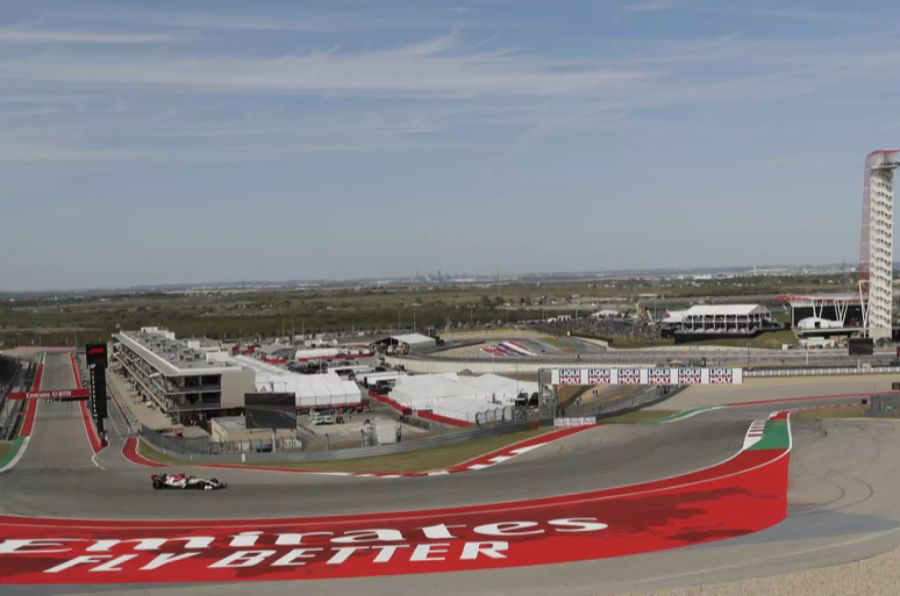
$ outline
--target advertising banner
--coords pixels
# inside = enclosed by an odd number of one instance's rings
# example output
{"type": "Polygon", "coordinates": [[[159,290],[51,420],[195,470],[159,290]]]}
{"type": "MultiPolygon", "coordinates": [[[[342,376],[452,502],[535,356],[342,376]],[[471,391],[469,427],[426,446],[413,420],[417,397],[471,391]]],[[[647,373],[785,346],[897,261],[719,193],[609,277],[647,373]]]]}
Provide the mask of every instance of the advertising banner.
{"type": "Polygon", "coordinates": [[[634,385],[682,385],[705,384],[742,384],[742,368],[664,368],[569,368],[551,369],[551,385],[592,385],[611,384],[634,385]]]}

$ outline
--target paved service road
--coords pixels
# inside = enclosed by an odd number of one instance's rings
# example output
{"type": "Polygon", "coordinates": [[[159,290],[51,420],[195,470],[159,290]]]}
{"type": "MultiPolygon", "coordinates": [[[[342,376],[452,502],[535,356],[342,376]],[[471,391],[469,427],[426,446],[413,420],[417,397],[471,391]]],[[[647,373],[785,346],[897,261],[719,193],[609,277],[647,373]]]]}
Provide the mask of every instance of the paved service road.
{"type": "MultiPolygon", "coordinates": [[[[685,472],[723,461],[740,449],[749,423],[775,410],[809,403],[788,401],[781,403],[715,410],[682,421],[660,425],[609,425],[586,431],[485,470],[442,477],[388,479],[308,476],[302,474],[201,468],[183,470],[200,475],[214,475],[231,484],[227,490],[210,493],[151,491],[148,470],[122,459],[116,440],[96,458],[95,466],[78,409],[65,403],[41,402],[32,442],[18,466],[0,478],[0,509],[2,513],[38,516],[163,519],[243,518],[320,515],[446,507],[551,496],[645,481],[685,472]]],[[[697,546],[633,556],[572,563],[478,571],[364,578],[258,583],[252,587],[268,594],[376,594],[425,593],[436,594],[513,592],[527,594],[646,590],[730,580],[852,560],[879,553],[899,544],[898,459],[890,454],[900,452],[900,428],[892,421],[795,422],[788,520],[759,533],[697,546]]],[[[149,588],[158,593],[244,594],[250,583],[182,586],[16,586],[16,593],[89,593],[106,591],[144,593],[149,588]]],[[[68,358],[48,355],[43,387],[63,388],[72,381],[68,358]]],[[[775,385],[755,397],[781,397],[775,385]]]]}

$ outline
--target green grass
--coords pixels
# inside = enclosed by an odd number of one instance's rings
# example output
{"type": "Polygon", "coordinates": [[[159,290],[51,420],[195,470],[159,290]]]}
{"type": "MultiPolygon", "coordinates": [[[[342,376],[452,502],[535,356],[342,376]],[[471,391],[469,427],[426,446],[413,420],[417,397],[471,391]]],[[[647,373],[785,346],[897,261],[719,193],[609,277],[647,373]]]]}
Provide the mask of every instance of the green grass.
{"type": "Polygon", "coordinates": [[[666,338],[650,339],[642,337],[638,337],[617,335],[612,335],[607,338],[613,348],[640,348],[666,346],[674,345],[674,340],[671,338],[666,338]]]}
{"type": "MultiPolygon", "coordinates": [[[[599,281],[545,279],[497,284],[486,280],[463,284],[397,282],[388,286],[342,285],[285,288],[265,287],[239,292],[202,292],[191,294],[93,292],[12,294],[0,292],[0,345],[71,344],[106,340],[119,324],[127,330],[150,324],[166,326],[181,336],[248,337],[294,331],[386,330],[396,328],[399,315],[404,327],[411,327],[414,303],[418,327],[474,322],[478,326],[535,318],[535,309],[552,302],[563,309],[553,313],[574,312],[573,294],[581,297],[580,312],[585,313],[585,301],[601,302],[612,298],[633,305],[641,293],[658,293],[664,298],[693,302],[694,298],[844,290],[846,283],[840,275],[809,275],[763,276],[720,279],[699,283],[691,281],[615,278],[599,281]],[[508,303],[513,309],[501,308],[508,303]]],[[[638,347],[663,344],[613,337],[614,347],[638,347]]]]}
{"type": "Polygon", "coordinates": [[[776,322],[781,323],[785,323],[790,322],[790,314],[785,312],[772,312],[772,317],[776,322]]]}
{"type": "MultiPolygon", "coordinates": [[[[285,461],[257,462],[247,465],[265,465],[326,471],[361,472],[420,472],[444,468],[454,465],[513,443],[525,440],[552,430],[548,427],[477,439],[454,445],[391,455],[326,462],[297,462],[285,461]]],[[[192,461],[177,458],[173,458],[158,451],[142,441],[139,445],[139,453],[149,459],[173,465],[196,465],[204,463],[201,459],[192,461]]]]}
{"type": "Polygon", "coordinates": [[[616,423],[629,424],[638,423],[653,422],[672,415],[679,411],[674,410],[638,410],[636,411],[608,418],[600,418],[601,424],[616,423]]]}
{"type": "Polygon", "coordinates": [[[861,406],[848,406],[850,407],[832,408],[820,408],[805,410],[801,410],[793,413],[791,417],[795,420],[817,420],[847,418],[855,418],[864,417],[868,408],[861,406]]]}
{"type": "MultiPolygon", "coordinates": [[[[779,330],[764,332],[749,340],[751,348],[780,349],[784,343],[795,347],[800,344],[791,330],[779,330]]],[[[684,345],[710,345],[740,347],[747,347],[748,340],[740,338],[725,338],[721,339],[712,339],[696,341],[683,344],[684,345]]]]}

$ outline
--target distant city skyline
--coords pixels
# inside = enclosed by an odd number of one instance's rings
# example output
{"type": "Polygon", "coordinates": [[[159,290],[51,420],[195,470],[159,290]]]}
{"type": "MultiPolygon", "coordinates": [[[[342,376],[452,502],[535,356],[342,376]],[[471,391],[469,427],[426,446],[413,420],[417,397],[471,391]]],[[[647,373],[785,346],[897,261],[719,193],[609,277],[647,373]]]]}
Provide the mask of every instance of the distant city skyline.
{"type": "MultiPolygon", "coordinates": [[[[681,278],[685,279],[723,277],[806,274],[810,275],[844,273],[855,284],[856,264],[823,263],[819,264],[770,264],[755,266],[736,266],[681,268],[660,268],[529,272],[500,274],[481,274],[462,272],[443,272],[439,278],[436,272],[420,272],[405,276],[341,278],[269,279],[232,279],[208,280],[189,282],[65,288],[49,288],[42,290],[22,290],[16,291],[0,290],[0,296],[66,293],[102,294],[106,292],[136,292],[168,290],[194,290],[206,288],[303,287],[313,287],[335,285],[359,285],[376,286],[380,284],[425,283],[491,283],[497,281],[501,283],[536,283],[551,280],[587,282],[626,277],[643,278],[681,278]]],[[[896,270],[900,263],[895,263],[896,270]]]]}
{"type": "Polygon", "coordinates": [[[834,0],[812,2],[672,0],[546,3],[540,0],[379,3],[357,1],[255,2],[192,0],[146,3],[93,0],[0,2],[0,292],[147,286],[247,279],[259,281],[409,277],[416,271],[522,274],[532,272],[728,267],[770,263],[855,263],[858,252],[864,157],[870,150],[900,144],[900,79],[889,75],[900,66],[900,6],[883,0],[855,6],[834,0]]]}

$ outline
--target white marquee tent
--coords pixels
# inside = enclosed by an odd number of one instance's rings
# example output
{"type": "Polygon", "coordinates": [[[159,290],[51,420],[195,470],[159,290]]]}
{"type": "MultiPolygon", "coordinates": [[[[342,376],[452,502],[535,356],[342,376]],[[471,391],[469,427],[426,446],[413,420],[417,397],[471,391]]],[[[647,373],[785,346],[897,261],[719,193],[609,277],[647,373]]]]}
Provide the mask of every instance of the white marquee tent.
{"type": "Polygon", "coordinates": [[[360,390],[354,382],[341,379],[338,375],[332,372],[324,374],[305,375],[292,372],[280,367],[257,360],[247,356],[235,356],[234,360],[241,365],[253,370],[255,374],[255,387],[258,392],[278,392],[295,393],[297,408],[332,407],[361,403],[360,390]]]}
{"type": "Polygon", "coordinates": [[[487,374],[476,377],[460,376],[454,373],[400,377],[390,395],[391,399],[405,407],[415,410],[430,410],[435,414],[460,421],[475,422],[477,414],[492,409],[514,404],[518,395],[523,392],[529,395],[538,391],[538,383],[521,381],[493,374],[487,374]]]}

